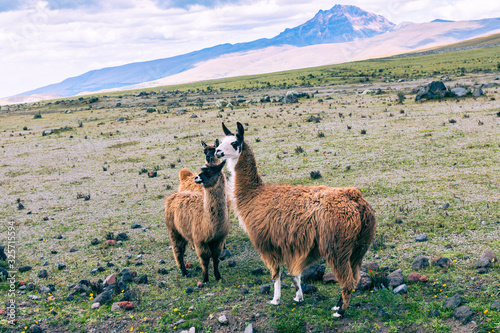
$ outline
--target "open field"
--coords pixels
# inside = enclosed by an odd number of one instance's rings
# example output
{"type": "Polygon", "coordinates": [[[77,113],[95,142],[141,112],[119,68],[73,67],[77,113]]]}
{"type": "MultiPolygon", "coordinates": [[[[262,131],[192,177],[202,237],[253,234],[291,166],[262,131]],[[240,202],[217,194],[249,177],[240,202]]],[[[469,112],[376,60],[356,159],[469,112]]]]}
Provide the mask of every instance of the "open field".
{"type": "MultiPolygon", "coordinates": [[[[500,332],[500,312],[489,308],[500,296],[500,268],[496,262],[481,275],[473,266],[487,247],[500,256],[500,86],[484,88],[485,96],[414,102],[413,87],[449,75],[448,87],[498,82],[498,48],[482,48],[468,54],[459,52],[422,57],[378,60],[251,78],[230,79],[139,92],[123,92],[0,108],[0,139],[2,156],[0,164],[0,245],[6,244],[9,223],[15,227],[16,267],[31,265],[31,271],[16,273],[16,282],[36,283],[35,290],[16,290],[17,324],[9,327],[6,316],[1,316],[0,332],[26,332],[36,323],[49,332],[179,332],[194,326],[197,332],[242,332],[250,322],[256,332],[500,332]],[[245,125],[247,141],[254,150],[264,181],[303,185],[358,186],[377,212],[378,229],[375,246],[369,251],[364,262],[378,263],[381,273],[402,269],[408,288],[406,295],[395,295],[390,288],[355,292],[345,318],[333,320],[330,309],[341,294],[337,284],[310,283],[318,290],[305,296],[304,303],[294,303],[294,288],[283,289],[281,306],[267,305],[272,295],[261,294],[259,282],[272,283],[268,273],[256,277],[250,272],[257,267],[265,268],[233,214],[227,246],[234,255],[221,263],[222,283],[211,282],[202,288],[195,287],[201,279],[198,260],[193,250],[187,250],[187,262],[192,263],[191,278],[182,278],[173,260],[162,212],[164,197],[177,189],[179,168],[198,170],[204,163],[200,142],[222,138],[221,121],[234,130],[237,120],[245,125]],[[135,309],[111,311],[111,303],[90,309],[97,292],[90,290],[67,301],[70,285],[86,279],[93,283],[125,268],[136,271],[138,277],[147,274],[147,283],[129,283],[135,309]],[[415,256],[446,257],[453,262],[447,270],[431,265],[418,272],[427,276],[429,282],[407,282],[415,256]],[[451,309],[443,309],[443,302],[458,293],[475,314],[465,324],[453,318],[451,309]],[[296,104],[259,101],[269,95],[271,101],[284,96],[290,85],[307,95],[296,104]],[[121,245],[108,246],[103,243],[110,232],[116,235],[124,231],[128,237],[121,245]],[[215,107],[219,99],[232,100],[232,107],[215,107]],[[50,296],[37,288],[54,283],[50,296]],[[230,323],[223,327],[216,320],[223,313],[230,323]],[[402,105],[397,102],[397,92],[403,92],[407,98],[402,105]],[[143,169],[157,170],[158,176],[150,179],[143,169]],[[415,235],[427,234],[426,242],[415,242],[415,235]],[[313,180],[310,171],[319,171],[323,177],[313,180]],[[48,278],[37,277],[42,269],[48,270],[48,278]],[[133,222],[141,223],[141,228],[130,229],[133,222]],[[330,81],[325,73],[337,70],[330,81]],[[44,131],[54,129],[52,134],[41,136],[44,131]],[[449,202],[448,210],[438,207],[449,202]],[[95,237],[101,243],[90,245],[95,237]],[[105,268],[91,275],[92,269],[105,268]],[[19,210],[17,198],[25,208],[19,210]],[[431,317],[431,309],[440,311],[431,317]],[[378,93],[361,93],[368,89],[378,93]]],[[[6,307],[9,284],[1,283],[0,310],[6,307]]],[[[111,302],[119,302],[123,295],[115,294],[111,302]]],[[[292,280],[287,276],[283,281],[290,286],[292,280]]]]}

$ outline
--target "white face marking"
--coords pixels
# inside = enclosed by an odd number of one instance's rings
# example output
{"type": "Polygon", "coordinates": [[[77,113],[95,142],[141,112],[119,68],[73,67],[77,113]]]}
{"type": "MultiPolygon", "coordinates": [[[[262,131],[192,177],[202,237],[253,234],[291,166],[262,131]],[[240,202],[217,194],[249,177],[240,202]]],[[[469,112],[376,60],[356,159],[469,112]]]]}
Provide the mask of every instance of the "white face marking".
{"type": "Polygon", "coordinates": [[[216,150],[216,156],[219,158],[231,160],[232,159],[237,161],[239,157],[241,152],[233,147],[233,143],[237,141],[236,136],[232,135],[227,135],[222,141],[216,150]]]}

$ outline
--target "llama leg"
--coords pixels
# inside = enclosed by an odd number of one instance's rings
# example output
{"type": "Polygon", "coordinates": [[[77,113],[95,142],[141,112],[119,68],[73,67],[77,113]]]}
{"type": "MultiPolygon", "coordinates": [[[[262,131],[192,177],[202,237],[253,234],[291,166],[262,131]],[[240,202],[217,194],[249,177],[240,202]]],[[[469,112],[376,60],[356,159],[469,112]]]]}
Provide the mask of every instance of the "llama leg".
{"type": "Polygon", "coordinates": [[[218,244],[214,246],[211,246],[212,253],[212,257],[214,270],[214,274],[216,281],[222,280],[221,279],[221,275],[219,271],[219,259],[221,251],[221,247],[220,244],[218,244]]]}
{"type": "Polygon", "coordinates": [[[331,309],[336,312],[331,315],[335,318],[343,317],[345,312],[349,305],[350,300],[352,291],[356,286],[356,282],[353,276],[353,273],[350,262],[342,262],[335,266],[331,263],[330,265],[341,286],[343,287],[342,292],[341,298],[336,306],[331,309]]]}
{"type": "Polygon", "coordinates": [[[209,269],[209,264],[210,258],[200,258],[200,261],[202,265],[203,283],[208,283],[209,281],[208,271],[209,269]]]}
{"type": "Polygon", "coordinates": [[[200,243],[202,244],[195,244],[195,249],[198,256],[199,257],[202,268],[203,283],[208,283],[209,281],[208,275],[209,267],[209,263],[211,256],[211,252],[209,246],[206,244],[200,243]]]}
{"type": "Polygon", "coordinates": [[[170,235],[170,236],[174,257],[178,267],[181,269],[182,275],[183,277],[187,277],[188,273],[185,266],[184,259],[184,255],[187,242],[183,239],[181,235],[171,230],[170,235]]]}
{"type": "Polygon", "coordinates": [[[280,304],[281,290],[281,278],[280,273],[279,266],[274,270],[272,272],[274,281],[274,294],[273,299],[268,303],[274,305],[278,305],[280,304]]]}
{"type": "Polygon", "coordinates": [[[294,299],[294,301],[298,302],[302,302],[304,300],[303,297],[303,292],[301,286],[301,274],[299,274],[295,276],[294,275],[293,280],[294,284],[297,290],[296,295],[294,299]]]}
{"type": "Polygon", "coordinates": [[[339,300],[336,306],[332,307],[331,310],[333,311],[337,311],[342,307],[343,301],[342,295],[341,295],[339,300]]]}

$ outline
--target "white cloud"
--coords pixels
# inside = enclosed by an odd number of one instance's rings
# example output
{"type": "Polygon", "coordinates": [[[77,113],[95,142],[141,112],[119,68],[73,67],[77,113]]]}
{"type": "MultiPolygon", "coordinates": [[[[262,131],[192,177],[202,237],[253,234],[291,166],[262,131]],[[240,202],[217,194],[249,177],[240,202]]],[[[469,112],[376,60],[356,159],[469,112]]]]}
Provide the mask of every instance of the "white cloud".
{"type": "MultiPolygon", "coordinates": [[[[246,42],[260,38],[271,38],[288,27],[293,27],[303,23],[314,16],[317,11],[330,9],[335,3],[324,0],[311,2],[302,0],[276,0],[190,1],[189,4],[204,3],[210,7],[198,5],[172,7],[175,2],[164,0],[141,0],[75,1],[59,0],[36,1],[17,1],[18,5],[0,6],[0,72],[5,79],[0,81],[0,98],[61,81],[66,78],[94,69],[173,56],[224,43],[246,42]]],[[[423,22],[438,18],[454,20],[465,20],[489,17],[500,17],[500,10],[495,1],[479,0],[472,2],[464,0],[419,0],[413,1],[351,0],[353,1],[337,1],[342,4],[351,4],[384,16],[395,23],[406,21],[423,22]]]]}

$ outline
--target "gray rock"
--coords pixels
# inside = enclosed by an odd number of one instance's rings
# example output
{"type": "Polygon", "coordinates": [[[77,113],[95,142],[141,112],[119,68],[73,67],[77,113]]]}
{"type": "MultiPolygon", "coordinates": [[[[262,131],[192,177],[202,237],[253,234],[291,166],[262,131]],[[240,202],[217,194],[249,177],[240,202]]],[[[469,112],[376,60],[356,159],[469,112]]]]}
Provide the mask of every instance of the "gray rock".
{"type": "Polygon", "coordinates": [[[377,272],[375,271],[379,271],[379,265],[377,263],[373,262],[369,263],[367,263],[362,265],[361,270],[365,272],[372,271],[377,272]]]}
{"type": "Polygon", "coordinates": [[[244,333],[252,333],[254,332],[253,327],[251,322],[245,329],[244,333]]]}
{"type": "Polygon", "coordinates": [[[447,299],[446,300],[443,306],[443,308],[444,310],[449,309],[454,309],[458,307],[461,303],[461,296],[457,294],[454,295],[454,296],[447,299]]]}
{"type": "Polygon", "coordinates": [[[359,272],[360,278],[359,282],[356,288],[358,290],[368,290],[372,287],[373,283],[373,281],[370,275],[367,273],[363,271],[361,271],[359,272]]]}
{"type": "Polygon", "coordinates": [[[484,84],[483,83],[482,88],[489,88],[493,87],[498,86],[498,84],[494,82],[492,82],[490,83],[484,84]]]}
{"type": "Polygon", "coordinates": [[[230,250],[228,249],[223,249],[220,255],[219,259],[221,260],[225,260],[227,258],[232,257],[232,254],[230,250]]]}
{"type": "Polygon", "coordinates": [[[308,267],[302,272],[302,276],[301,277],[303,282],[308,283],[316,281],[321,281],[325,272],[326,268],[324,265],[313,264],[308,267]]]}
{"type": "Polygon", "coordinates": [[[185,322],[185,320],[183,319],[181,319],[174,323],[175,326],[179,325],[185,322]]]}
{"type": "Polygon", "coordinates": [[[3,281],[3,279],[7,279],[9,274],[7,273],[9,272],[2,267],[0,267],[0,281],[3,281]]]}
{"type": "Polygon", "coordinates": [[[473,315],[475,314],[469,306],[465,305],[457,308],[453,311],[453,316],[455,319],[460,321],[465,324],[466,323],[470,320],[473,315]]]}
{"type": "Polygon", "coordinates": [[[222,315],[218,317],[218,322],[222,325],[228,325],[229,321],[228,323],[228,320],[225,315],[222,315]]]}
{"type": "Polygon", "coordinates": [[[474,264],[474,268],[485,268],[490,267],[492,266],[492,262],[491,258],[485,257],[482,258],[474,264]]]}
{"type": "Polygon", "coordinates": [[[33,300],[37,300],[40,298],[38,296],[34,295],[30,295],[29,297],[33,300]]]}
{"type": "Polygon", "coordinates": [[[59,264],[57,266],[58,270],[62,270],[66,268],[66,265],[61,263],[57,263],[59,264]]]}
{"type": "Polygon", "coordinates": [[[431,309],[429,313],[429,316],[432,317],[437,317],[441,314],[440,313],[437,309],[431,309]]]}
{"type": "Polygon", "coordinates": [[[288,91],[285,96],[282,100],[283,103],[298,103],[298,93],[294,91],[288,91]]]}
{"type": "Polygon", "coordinates": [[[301,283],[301,287],[302,287],[303,294],[310,294],[317,291],[317,288],[314,286],[307,284],[301,283]]]}
{"type": "Polygon", "coordinates": [[[271,285],[269,284],[265,284],[267,285],[262,285],[260,288],[260,293],[263,294],[269,294],[271,289],[271,285]]]}
{"type": "Polygon", "coordinates": [[[403,274],[401,269],[398,269],[387,276],[387,278],[389,286],[396,287],[401,285],[404,283],[404,279],[403,274]]]}
{"type": "Polygon", "coordinates": [[[38,277],[41,278],[47,278],[48,276],[47,270],[40,270],[38,274],[38,277]]]}
{"type": "Polygon", "coordinates": [[[420,256],[416,256],[412,264],[412,269],[417,270],[419,270],[424,269],[424,268],[429,266],[429,259],[426,257],[420,256]]]}
{"type": "Polygon", "coordinates": [[[490,249],[488,248],[484,250],[481,256],[481,258],[490,258],[492,262],[496,262],[497,260],[496,254],[490,249]]]}
{"type": "Polygon", "coordinates": [[[403,284],[399,286],[393,290],[394,294],[405,294],[407,292],[408,288],[406,284],[403,284]]]}
{"type": "Polygon", "coordinates": [[[118,241],[123,240],[121,241],[125,240],[128,240],[128,238],[127,234],[123,232],[124,233],[120,233],[116,236],[116,240],[118,241]]]}
{"type": "Polygon", "coordinates": [[[99,240],[96,238],[94,238],[93,240],[92,238],[91,245],[95,245],[99,244],[99,240]]]}
{"type": "Polygon", "coordinates": [[[235,267],[236,266],[236,262],[234,260],[230,260],[229,262],[228,260],[228,267],[235,267]]]}
{"type": "Polygon", "coordinates": [[[465,96],[470,92],[465,88],[461,87],[458,87],[451,89],[451,93],[452,91],[457,97],[461,97],[465,96]]]}
{"type": "Polygon", "coordinates": [[[421,235],[417,235],[415,238],[416,241],[419,242],[423,242],[428,240],[427,237],[427,235],[425,234],[419,234],[421,235]]]}
{"type": "Polygon", "coordinates": [[[488,273],[488,270],[485,268],[479,268],[478,270],[477,268],[477,273],[480,274],[484,274],[488,273]]]}
{"type": "Polygon", "coordinates": [[[7,258],[7,257],[4,251],[5,247],[6,246],[0,246],[0,260],[6,260],[7,258]]]}
{"type": "Polygon", "coordinates": [[[495,310],[500,311],[500,302],[497,300],[495,300],[492,304],[490,308],[491,310],[495,310]]]}
{"type": "Polygon", "coordinates": [[[419,101],[423,99],[432,99],[436,98],[451,97],[455,95],[452,92],[448,90],[444,83],[440,81],[433,81],[429,83],[420,87],[417,93],[415,100],[419,101]]]}
{"type": "Polygon", "coordinates": [[[18,269],[19,271],[20,272],[24,272],[29,271],[33,268],[31,266],[27,265],[25,266],[23,266],[18,269]]]}
{"type": "Polygon", "coordinates": [[[43,333],[43,329],[39,326],[35,324],[34,324],[30,326],[30,331],[28,332],[33,333],[43,333]]]}
{"type": "Polygon", "coordinates": [[[194,288],[190,286],[186,288],[186,292],[187,294],[191,294],[194,290],[194,288]]]}
{"type": "Polygon", "coordinates": [[[262,275],[264,273],[263,269],[259,267],[260,268],[257,268],[251,271],[252,275],[262,275]]]}
{"type": "Polygon", "coordinates": [[[472,92],[473,97],[478,97],[484,94],[483,93],[481,86],[476,86],[475,88],[474,86],[473,94],[472,92]]]}
{"type": "Polygon", "coordinates": [[[380,308],[376,311],[376,312],[379,317],[385,318],[389,316],[389,315],[384,309],[380,308]]]}
{"type": "Polygon", "coordinates": [[[140,224],[136,222],[134,222],[133,224],[132,222],[131,229],[137,229],[142,228],[141,224],[140,224]]]}
{"type": "Polygon", "coordinates": [[[112,288],[108,288],[110,289],[107,289],[98,295],[97,296],[94,300],[94,303],[106,304],[107,303],[111,302],[111,301],[113,294],[114,293],[112,288]]]}
{"type": "Polygon", "coordinates": [[[74,247],[71,247],[69,251],[70,253],[78,251],[78,248],[74,247]]]}
{"type": "Polygon", "coordinates": [[[134,279],[134,281],[138,284],[147,284],[148,282],[148,278],[146,274],[144,275],[143,275],[134,279]]]}
{"type": "Polygon", "coordinates": [[[38,289],[40,293],[44,293],[46,294],[52,292],[52,290],[48,287],[43,286],[39,286],[38,289]]]}

